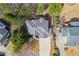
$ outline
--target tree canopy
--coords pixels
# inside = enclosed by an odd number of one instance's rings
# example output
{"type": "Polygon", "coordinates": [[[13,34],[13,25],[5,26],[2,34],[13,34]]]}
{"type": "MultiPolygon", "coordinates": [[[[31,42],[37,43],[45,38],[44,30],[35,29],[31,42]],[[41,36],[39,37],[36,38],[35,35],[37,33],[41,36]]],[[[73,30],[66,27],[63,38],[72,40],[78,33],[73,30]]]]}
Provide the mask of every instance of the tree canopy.
{"type": "Polygon", "coordinates": [[[30,8],[24,8],[24,7],[20,9],[19,14],[19,15],[23,16],[27,16],[27,17],[32,15],[33,13],[32,9],[30,8]]]}
{"type": "Polygon", "coordinates": [[[51,15],[55,13],[60,13],[62,8],[62,4],[60,3],[52,3],[50,4],[49,5],[49,14],[51,15]]]}
{"type": "Polygon", "coordinates": [[[38,4],[37,8],[37,12],[38,14],[42,14],[43,13],[45,9],[44,10],[44,5],[42,4],[38,4]]]}
{"type": "Polygon", "coordinates": [[[5,3],[7,4],[1,3],[0,5],[0,9],[4,12],[2,13],[9,13],[13,11],[13,7],[11,7],[11,4],[5,3]]]}
{"type": "Polygon", "coordinates": [[[13,33],[11,37],[11,42],[12,42],[14,46],[13,49],[14,47],[14,52],[16,52],[16,53],[20,51],[22,47],[25,42],[28,42],[28,37],[26,31],[24,24],[23,26],[13,31],[13,33]]]}

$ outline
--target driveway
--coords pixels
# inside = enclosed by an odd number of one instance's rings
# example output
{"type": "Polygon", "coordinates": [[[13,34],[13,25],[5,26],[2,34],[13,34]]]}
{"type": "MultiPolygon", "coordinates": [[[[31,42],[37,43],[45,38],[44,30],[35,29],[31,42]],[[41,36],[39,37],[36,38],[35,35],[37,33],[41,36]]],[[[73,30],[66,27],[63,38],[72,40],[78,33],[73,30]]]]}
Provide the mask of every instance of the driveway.
{"type": "Polygon", "coordinates": [[[40,38],[39,41],[39,55],[42,56],[50,56],[51,43],[51,37],[47,37],[49,38],[40,38]]]}

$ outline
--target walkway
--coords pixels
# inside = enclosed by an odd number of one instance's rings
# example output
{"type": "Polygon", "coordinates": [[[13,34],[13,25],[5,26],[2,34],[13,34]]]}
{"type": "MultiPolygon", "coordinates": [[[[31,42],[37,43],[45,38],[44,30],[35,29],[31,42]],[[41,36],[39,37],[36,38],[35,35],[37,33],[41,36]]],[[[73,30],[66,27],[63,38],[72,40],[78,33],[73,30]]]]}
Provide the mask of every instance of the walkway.
{"type": "Polygon", "coordinates": [[[61,34],[58,33],[58,29],[56,32],[57,38],[56,37],[57,41],[56,39],[56,44],[59,49],[60,53],[60,56],[63,56],[64,54],[64,44],[65,40],[63,39],[61,34]]]}

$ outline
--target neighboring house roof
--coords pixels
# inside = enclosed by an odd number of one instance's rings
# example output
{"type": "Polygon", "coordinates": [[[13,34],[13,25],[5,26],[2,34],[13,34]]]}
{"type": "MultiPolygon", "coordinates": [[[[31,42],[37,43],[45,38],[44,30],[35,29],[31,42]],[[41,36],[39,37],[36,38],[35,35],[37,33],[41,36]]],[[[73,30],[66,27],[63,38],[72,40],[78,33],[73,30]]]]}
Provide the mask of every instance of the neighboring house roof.
{"type": "Polygon", "coordinates": [[[70,36],[68,41],[67,42],[67,46],[71,46],[72,47],[78,45],[79,45],[79,36],[70,36]]]}
{"type": "Polygon", "coordinates": [[[69,34],[73,36],[79,35],[79,27],[63,27],[65,28],[61,28],[61,32],[63,36],[67,36],[69,30],[69,34]]]}
{"type": "Polygon", "coordinates": [[[26,24],[28,28],[29,33],[32,35],[39,35],[40,37],[45,37],[49,36],[49,24],[48,20],[43,17],[41,17],[34,19],[30,20],[26,20],[26,24]],[[43,36],[43,35],[44,35],[45,36],[43,36]]]}
{"type": "Polygon", "coordinates": [[[6,42],[5,41],[7,40],[7,36],[9,32],[9,31],[10,30],[6,29],[8,24],[6,22],[6,25],[4,21],[3,23],[0,18],[0,44],[2,45],[3,43],[3,46],[6,42]]]}
{"type": "MultiPolygon", "coordinates": [[[[8,32],[6,29],[0,29],[0,35],[2,35],[2,37],[5,37],[8,32]]],[[[0,40],[1,40],[1,39],[0,38],[0,40]]]]}
{"type": "Polygon", "coordinates": [[[78,44],[79,44],[79,22],[77,21],[78,22],[74,21],[76,22],[73,21],[69,23],[73,26],[69,27],[65,27],[61,28],[61,30],[62,36],[66,36],[67,37],[68,36],[67,42],[67,46],[74,46],[78,44]]]}

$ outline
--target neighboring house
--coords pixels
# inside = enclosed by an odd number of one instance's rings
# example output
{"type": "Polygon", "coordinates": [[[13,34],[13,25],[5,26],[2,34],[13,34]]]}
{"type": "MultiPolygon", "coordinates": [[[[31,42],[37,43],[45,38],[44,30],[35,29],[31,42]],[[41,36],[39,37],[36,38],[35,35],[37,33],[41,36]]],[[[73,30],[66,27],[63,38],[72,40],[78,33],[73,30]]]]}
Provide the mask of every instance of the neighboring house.
{"type": "Polygon", "coordinates": [[[6,46],[8,44],[10,33],[10,24],[5,21],[3,20],[5,19],[0,19],[0,46],[3,46],[1,45],[6,46]]]}
{"type": "Polygon", "coordinates": [[[43,15],[41,16],[40,14],[39,16],[35,16],[37,17],[30,19],[32,20],[26,20],[26,24],[28,29],[28,33],[30,33],[27,35],[30,35],[34,37],[34,38],[38,38],[36,37],[41,38],[46,38],[52,35],[50,34],[52,33],[51,30],[50,26],[52,26],[48,23],[50,23],[50,17],[48,15],[48,18],[43,15]]]}
{"type": "Polygon", "coordinates": [[[65,27],[60,28],[60,31],[58,31],[57,36],[57,45],[59,48],[62,54],[61,55],[65,54],[64,53],[64,50],[62,49],[68,48],[75,47],[73,46],[79,45],[79,19],[77,18],[72,18],[71,21],[68,22],[69,25],[65,27]]]}

